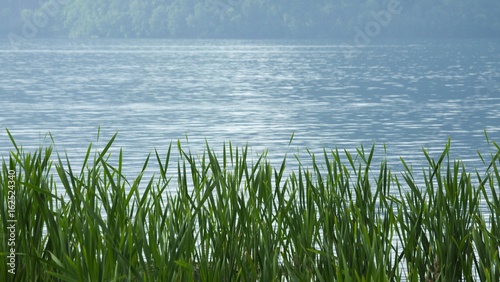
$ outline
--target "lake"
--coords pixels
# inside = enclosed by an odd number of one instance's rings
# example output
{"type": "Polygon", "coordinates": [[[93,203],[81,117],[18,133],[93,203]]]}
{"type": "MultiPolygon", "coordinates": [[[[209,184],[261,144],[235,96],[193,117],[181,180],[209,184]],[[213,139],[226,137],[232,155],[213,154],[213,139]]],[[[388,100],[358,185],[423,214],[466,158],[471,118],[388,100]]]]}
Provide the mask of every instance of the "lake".
{"type": "Polygon", "coordinates": [[[35,40],[19,49],[13,49],[7,41],[0,41],[0,126],[0,156],[5,158],[13,148],[5,130],[9,129],[19,144],[30,150],[50,141],[46,134],[51,132],[59,153],[66,153],[77,162],[82,159],[90,142],[102,147],[115,132],[119,132],[114,149],[124,148],[125,175],[132,179],[138,173],[147,155],[156,148],[162,154],[166,153],[169,143],[179,140],[194,153],[202,154],[206,140],[216,151],[229,141],[241,146],[248,144],[255,156],[267,149],[270,161],[278,164],[285,154],[307,157],[307,149],[316,153],[336,148],[354,151],[362,144],[366,147],[377,144],[377,157],[386,157],[394,170],[401,169],[399,157],[418,168],[426,164],[421,148],[427,148],[434,157],[442,151],[449,136],[452,141],[452,156],[465,161],[469,168],[482,168],[477,149],[487,155],[490,151],[484,135],[484,129],[492,140],[500,143],[500,40],[465,40],[386,41],[363,46],[347,46],[339,42],[309,41],[163,40],[96,40],[35,40]],[[101,129],[100,141],[95,141],[99,125],[101,129]]]}

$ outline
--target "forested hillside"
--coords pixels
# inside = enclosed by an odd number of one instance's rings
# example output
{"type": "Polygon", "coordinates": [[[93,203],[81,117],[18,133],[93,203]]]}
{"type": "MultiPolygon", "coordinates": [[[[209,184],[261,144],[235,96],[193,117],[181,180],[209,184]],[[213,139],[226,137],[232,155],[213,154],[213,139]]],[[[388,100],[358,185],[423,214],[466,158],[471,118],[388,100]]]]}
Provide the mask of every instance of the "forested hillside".
{"type": "Polygon", "coordinates": [[[1,0],[0,5],[0,35],[5,36],[14,34],[24,38],[53,36],[62,37],[108,37],[197,38],[325,38],[352,37],[359,30],[372,35],[395,37],[433,37],[500,36],[500,1],[496,0],[321,0],[312,1],[286,0],[90,0],[1,0]]]}

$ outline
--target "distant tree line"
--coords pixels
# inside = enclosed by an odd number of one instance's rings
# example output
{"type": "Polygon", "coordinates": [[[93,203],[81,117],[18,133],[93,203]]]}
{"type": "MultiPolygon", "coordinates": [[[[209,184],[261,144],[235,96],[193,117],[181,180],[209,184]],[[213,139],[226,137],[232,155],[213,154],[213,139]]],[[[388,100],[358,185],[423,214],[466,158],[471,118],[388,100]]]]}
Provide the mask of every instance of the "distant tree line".
{"type": "Polygon", "coordinates": [[[496,0],[318,0],[312,1],[284,0],[89,0],[1,0],[0,5],[0,35],[22,38],[45,37],[96,37],[133,38],[137,37],[156,38],[327,38],[352,37],[357,33],[361,38],[372,35],[394,37],[439,37],[500,36],[500,1],[496,0]]]}

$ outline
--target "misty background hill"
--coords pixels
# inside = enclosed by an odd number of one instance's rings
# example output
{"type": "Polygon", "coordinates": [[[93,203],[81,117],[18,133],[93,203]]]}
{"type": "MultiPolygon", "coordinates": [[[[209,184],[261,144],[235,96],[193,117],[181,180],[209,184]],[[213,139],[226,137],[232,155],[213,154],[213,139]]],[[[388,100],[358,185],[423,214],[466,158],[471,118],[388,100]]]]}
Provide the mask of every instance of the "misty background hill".
{"type": "Polygon", "coordinates": [[[500,0],[416,0],[410,1],[398,0],[320,0],[316,1],[280,0],[105,0],[98,1],[92,0],[1,0],[0,5],[0,35],[27,39],[36,37],[107,38],[299,38],[330,39],[352,37],[361,32],[368,36],[395,37],[498,37],[500,33],[500,0]]]}

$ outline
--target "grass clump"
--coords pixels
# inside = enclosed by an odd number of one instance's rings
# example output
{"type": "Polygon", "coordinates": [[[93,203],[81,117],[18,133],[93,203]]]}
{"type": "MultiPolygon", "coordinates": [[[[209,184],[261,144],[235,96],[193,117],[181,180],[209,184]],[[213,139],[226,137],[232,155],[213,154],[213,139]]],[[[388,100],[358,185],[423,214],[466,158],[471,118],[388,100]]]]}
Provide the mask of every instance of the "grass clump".
{"type": "Polygon", "coordinates": [[[53,146],[41,147],[34,152],[25,152],[8,132],[15,150],[2,163],[0,178],[2,197],[0,202],[1,228],[5,231],[9,225],[9,187],[15,188],[15,274],[9,273],[8,257],[10,248],[7,234],[0,243],[0,280],[7,281],[404,281],[500,281],[500,200],[498,195],[500,179],[500,147],[492,141],[493,152],[485,163],[486,173],[467,171],[464,163],[450,159],[449,140],[437,161],[424,151],[429,166],[423,173],[424,186],[419,186],[412,169],[402,160],[405,171],[400,175],[392,174],[385,161],[373,165],[374,145],[368,151],[362,146],[354,154],[336,149],[317,156],[310,153],[309,166],[305,166],[297,156],[298,168],[285,175],[287,157],[277,166],[272,165],[264,153],[255,158],[249,157],[248,147],[237,148],[228,143],[218,154],[207,145],[202,155],[194,155],[180,144],[169,146],[165,156],[156,151],[147,157],[140,173],[133,180],[123,176],[123,154],[121,149],[115,161],[110,158],[110,149],[116,137],[112,137],[103,149],[96,151],[90,145],[80,168],[73,167],[67,156],[53,155],[53,146]],[[147,167],[155,167],[155,176],[145,179],[147,167]],[[175,185],[176,193],[169,192],[175,185]]]}

